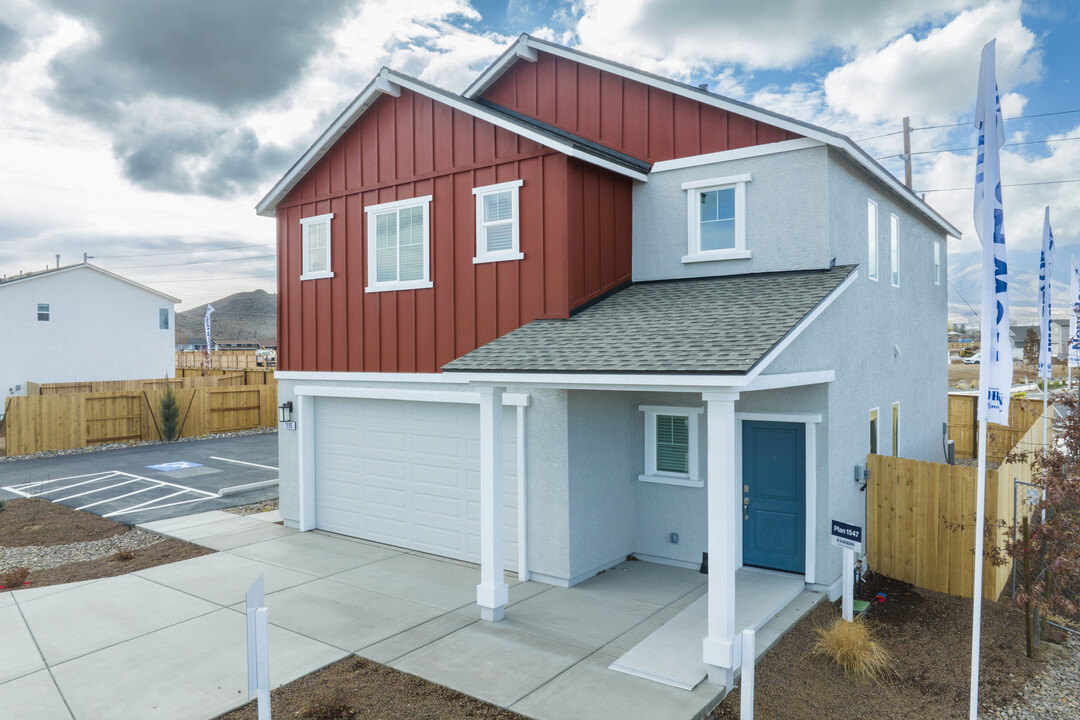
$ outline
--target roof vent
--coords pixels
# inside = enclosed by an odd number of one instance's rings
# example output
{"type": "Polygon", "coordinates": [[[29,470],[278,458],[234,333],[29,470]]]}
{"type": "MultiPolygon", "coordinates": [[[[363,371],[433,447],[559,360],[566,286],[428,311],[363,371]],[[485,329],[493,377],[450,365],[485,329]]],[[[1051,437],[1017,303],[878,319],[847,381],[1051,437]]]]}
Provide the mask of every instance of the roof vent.
{"type": "Polygon", "coordinates": [[[698,89],[704,91],[708,91],[709,87],[708,83],[702,83],[698,85],[698,89]]]}

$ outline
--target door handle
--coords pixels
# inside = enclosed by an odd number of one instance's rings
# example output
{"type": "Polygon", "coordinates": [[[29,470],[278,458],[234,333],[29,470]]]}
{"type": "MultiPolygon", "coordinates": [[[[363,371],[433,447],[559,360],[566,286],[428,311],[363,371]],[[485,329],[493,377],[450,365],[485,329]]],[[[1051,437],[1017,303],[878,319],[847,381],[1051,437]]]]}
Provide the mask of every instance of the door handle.
{"type": "Polygon", "coordinates": [[[744,512],[744,520],[750,520],[749,516],[748,509],[750,502],[749,497],[744,496],[743,500],[744,512]]]}

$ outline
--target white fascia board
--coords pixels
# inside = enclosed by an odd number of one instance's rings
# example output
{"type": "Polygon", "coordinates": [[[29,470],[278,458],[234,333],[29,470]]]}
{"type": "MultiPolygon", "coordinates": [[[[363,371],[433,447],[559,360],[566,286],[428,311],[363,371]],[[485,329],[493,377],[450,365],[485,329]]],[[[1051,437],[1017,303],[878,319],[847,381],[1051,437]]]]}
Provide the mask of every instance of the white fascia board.
{"type": "Polygon", "coordinates": [[[763,370],[785,349],[826,309],[849,287],[853,284],[858,275],[857,268],[832,291],[753,367],[747,375],[748,383],[757,379],[763,370]]]}
{"type": "Polygon", "coordinates": [[[655,392],[674,391],[699,392],[724,390],[745,385],[745,375],[702,375],[618,374],[568,373],[509,373],[487,372],[453,372],[449,373],[467,379],[470,383],[478,386],[527,387],[555,389],[618,390],[655,392]]]}
{"type": "Polygon", "coordinates": [[[428,383],[465,384],[467,381],[449,374],[434,373],[345,372],[313,371],[275,371],[275,379],[293,380],[313,382],[326,381],[342,381],[388,383],[428,383]]]}
{"type": "Polygon", "coordinates": [[[688,168],[768,155],[789,152],[825,146],[823,142],[810,138],[799,138],[784,141],[686,157],[656,162],[652,166],[650,174],[688,168]]]}
{"type": "Polygon", "coordinates": [[[759,375],[741,389],[745,392],[779,389],[819,384],[827,384],[835,381],[835,370],[822,370],[807,372],[759,375]]]}
{"type": "MultiPolygon", "coordinates": [[[[566,47],[525,35],[518,42],[525,42],[529,48],[542,51],[601,70],[702,103],[811,138],[843,150],[919,212],[924,215],[947,234],[959,237],[961,233],[848,138],[816,126],[725,98],[592,56],[566,47]]],[[[499,57],[462,95],[471,100],[492,83],[517,60],[516,54],[508,52],[499,57]]]]}
{"type": "Polygon", "coordinates": [[[521,34],[512,46],[508,48],[479,76],[469,85],[462,95],[469,99],[474,99],[499,78],[507,68],[520,58],[533,62],[537,60],[536,50],[529,45],[530,37],[526,34],[521,34]]]}
{"type": "Polygon", "coordinates": [[[7,286],[44,277],[51,277],[83,268],[92,270],[142,290],[158,296],[175,304],[182,300],[102,268],[88,263],[81,263],[60,268],[32,274],[19,278],[9,278],[0,284],[0,289],[7,286]]]}
{"type": "MultiPolygon", "coordinates": [[[[299,397],[325,397],[387,400],[467,404],[480,404],[480,396],[477,392],[465,390],[459,391],[435,391],[398,388],[383,388],[301,385],[294,388],[294,394],[299,397]]],[[[529,395],[526,393],[503,393],[503,406],[529,406],[529,395]]]]}
{"type": "Polygon", "coordinates": [[[812,423],[817,424],[822,422],[822,415],[818,413],[776,413],[736,412],[734,417],[738,420],[801,423],[812,423]]]}

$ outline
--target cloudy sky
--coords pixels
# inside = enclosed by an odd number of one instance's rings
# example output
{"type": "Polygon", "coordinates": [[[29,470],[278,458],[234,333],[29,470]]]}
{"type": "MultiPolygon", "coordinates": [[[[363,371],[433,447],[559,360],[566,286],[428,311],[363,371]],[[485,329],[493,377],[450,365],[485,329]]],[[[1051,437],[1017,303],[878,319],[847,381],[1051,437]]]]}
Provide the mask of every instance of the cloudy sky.
{"type": "Polygon", "coordinates": [[[902,178],[900,118],[911,116],[915,187],[965,235],[949,247],[954,309],[978,302],[977,249],[971,218],[975,133],[971,123],[981,45],[997,37],[997,66],[1009,145],[1002,156],[1006,231],[1016,305],[1033,305],[1043,207],[1049,203],[1059,252],[1055,279],[1065,288],[1069,255],[1080,250],[1080,6],[1072,0],[911,0],[887,3],[859,0],[505,0],[186,0],[0,0],[0,275],[25,271],[93,256],[95,263],[182,298],[181,310],[236,291],[274,288],[274,222],[254,214],[254,205],[383,64],[459,92],[523,31],[684,81],[709,84],[714,91],[846,133],[902,178]]]}

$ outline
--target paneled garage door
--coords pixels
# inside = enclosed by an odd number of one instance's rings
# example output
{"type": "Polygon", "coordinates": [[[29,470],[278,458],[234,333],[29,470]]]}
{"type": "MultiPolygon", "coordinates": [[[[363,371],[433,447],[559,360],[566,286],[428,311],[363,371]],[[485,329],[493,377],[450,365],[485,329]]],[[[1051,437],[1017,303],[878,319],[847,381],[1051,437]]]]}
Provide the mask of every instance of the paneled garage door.
{"type": "MultiPolygon", "coordinates": [[[[326,530],[471,562],[480,563],[480,540],[479,405],[468,404],[339,398],[317,398],[315,404],[315,526],[326,530]]],[[[516,409],[504,409],[503,486],[505,568],[517,568],[516,453],[516,409]]]]}

